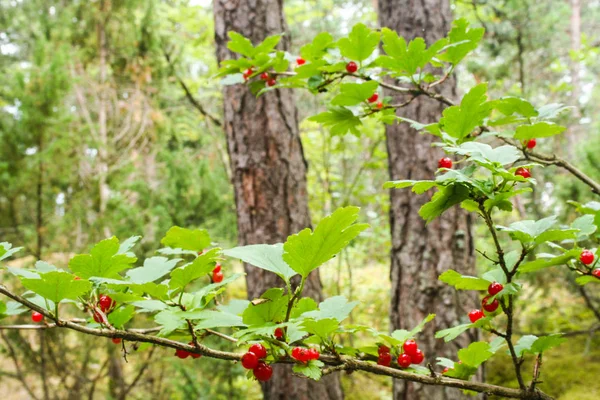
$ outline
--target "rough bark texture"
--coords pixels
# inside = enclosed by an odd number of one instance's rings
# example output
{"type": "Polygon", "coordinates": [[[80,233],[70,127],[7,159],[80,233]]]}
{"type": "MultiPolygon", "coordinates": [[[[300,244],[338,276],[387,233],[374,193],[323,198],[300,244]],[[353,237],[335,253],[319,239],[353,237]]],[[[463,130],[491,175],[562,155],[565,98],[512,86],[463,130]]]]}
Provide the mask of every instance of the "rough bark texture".
{"type": "MultiPolygon", "coordinates": [[[[455,290],[437,280],[440,273],[451,268],[465,273],[474,271],[474,250],[470,216],[460,208],[455,207],[427,226],[418,213],[419,208],[432,197],[433,192],[419,196],[408,190],[391,190],[390,218],[392,235],[391,268],[390,275],[392,283],[390,315],[392,329],[412,328],[429,313],[436,313],[436,317],[419,338],[419,345],[426,355],[426,361],[435,364],[435,357],[442,356],[456,360],[457,345],[434,339],[434,332],[458,324],[477,303],[477,298],[459,298],[455,290]]],[[[448,0],[378,0],[380,25],[393,29],[408,40],[418,36],[424,37],[429,45],[446,34],[450,28],[452,19],[448,0]]],[[[431,147],[433,136],[420,134],[405,123],[386,127],[390,179],[394,180],[405,179],[432,179],[437,168],[437,160],[443,156],[441,150],[431,147]]],[[[454,389],[423,385],[397,380],[394,384],[394,399],[418,400],[458,399],[463,397],[460,391],[454,389]]],[[[400,109],[399,114],[411,119],[426,123],[438,121],[444,106],[432,99],[421,97],[412,102],[410,106],[400,109]]],[[[456,98],[456,83],[453,77],[441,85],[445,96],[456,98]]],[[[395,96],[391,91],[385,95],[395,96]]]]}
{"type": "MultiPolygon", "coordinates": [[[[226,134],[236,201],[238,224],[238,240],[240,245],[282,242],[290,235],[310,225],[306,184],[306,164],[299,135],[297,110],[291,90],[275,90],[257,98],[243,85],[224,87],[224,129],[226,134]]],[[[281,2],[276,0],[214,0],[215,34],[218,62],[234,56],[227,48],[228,32],[233,30],[247,36],[255,45],[269,35],[285,32],[286,28],[281,2]]],[[[318,382],[292,376],[290,366],[275,366],[273,378],[263,386],[264,399],[317,399],[322,400],[343,398],[338,375],[332,375],[318,382]]],[[[282,281],[274,274],[246,265],[248,298],[252,299],[260,296],[267,288],[282,285],[282,281]]],[[[318,273],[310,276],[305,292],[318,301],[321,297],[321,286],[318,273]]],[[[287,35],[281,47],[287,47],[287,35]]]]}

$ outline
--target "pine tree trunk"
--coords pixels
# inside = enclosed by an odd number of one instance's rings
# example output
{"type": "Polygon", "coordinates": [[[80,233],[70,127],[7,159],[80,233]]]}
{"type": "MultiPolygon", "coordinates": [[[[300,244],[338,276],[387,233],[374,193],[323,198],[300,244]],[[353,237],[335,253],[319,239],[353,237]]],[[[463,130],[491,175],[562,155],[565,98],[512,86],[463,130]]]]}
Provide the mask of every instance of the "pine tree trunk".
{"type": "MultiPolygon", "coordinates": [[[[476,307],[477,297],[458,297],[454,289],[438,281],[438,275],[450,268],[466,273],[474,273],[474,246],[471,231],[471,217],[463,210],[456,206],[428,225],[418,214],[418,210],[434,194],[416,195],[409,190],[391,190],[390,220],[392,234],[391,273],[392,287],[390,313],[392,329],[410,329],[430,313],[436,313],[436,318],[418,338],[419,346],[426,355],[426,362],[435,365],[435,357],[446,357],[457,360],[455,343],[447,344],[433,338],[435,331],[460,324],[471,309],[476,307]]],[[[450,28],[452,19],[448,0],[378,0],[380,25],[395,30],[408,40],[421,36],[430,45],[438,39],[445,36],[450,28]]],[[[434,138],[430,135],[421,134],[405,123],[386,127],[386,135],[390,176],[391,180],[408,179],[432,179],[437,168],[437,160],[443,156],[439,149],[430,147],[434,138]]],[[[441,400],[463,398],[461,392],[457,389],[428,386],[397,380],[394,384],[394,398],[410,400],[441,400]]],[[[410,106],[400,109],[398,114],[423,123],[438,122],[444,106],[432,99],[421,97],[413,101],[410,106]]],[[[456,83],[454,78],[450,78],[442,85],[443,95],[456,99],[456,83]]],[[[468,338],[456,339],[461,346],[469,342],[468,338]]],[[[396,96],[394,103],[404,101],[402,97],[396,96]]],[[[384,95],[395,96],[392,91],[384,95]]]]}
{"type": "MultiPolygon", "coordinates": [[[[240,245],[283,242],[290,235],[310,225],[306,183],[306,164],[299,135],[297,110],[291,90],[275,90],[257,98],[243,84],[223,88],[224,106],[224,128],[226,135],[236,202],[238,222],[238,241],[240,245]]],[[[216,0],[214,4],[215,34],[218,61],[234,57],[227,48],[228,32],[233,30],[246,36],[255,44],[270,35],[282,33],[287,30],[281,2],[273,0],[240,1],[216,0]]],[[[264,399],[317,399],[322,400],[343,398],[338,375],[328,376],[319,383],[293,376],[289,366],[275,366],[273,378],[263,386],[264,399]]],[[[252,299],[258,297],[269,287],[282,286],[283,282],[274,274],[246,265],[248,298],[252,299]]],[[[321,297],[321,286],[318,274],[309,276],[305,292],[318,301],[321,297]]],[[[287,49],[289,36],[283,36],[281,47],[287,49]]]]}

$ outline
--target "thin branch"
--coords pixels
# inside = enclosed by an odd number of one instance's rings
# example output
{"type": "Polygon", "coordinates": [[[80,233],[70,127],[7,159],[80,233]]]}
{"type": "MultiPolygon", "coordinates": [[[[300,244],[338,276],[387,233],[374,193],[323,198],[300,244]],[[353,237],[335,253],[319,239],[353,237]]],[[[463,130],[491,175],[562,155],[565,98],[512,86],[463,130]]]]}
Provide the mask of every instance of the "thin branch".
{"type": "MultiPolygon", "coordinates": [[[[440,376],[433,377],[382,366],[355,358],[344,356],[321,355],[319,360],[330,367],[335,367],[350,371],[363,371],[424,384],[450,387],[511,398],[531,400],[552,400],[553,398],[537,390],[533,392],[483,383],[462,380],[440,376]]],[[[19,303],[24,305],[31,309],[39,312],[56,323],[57,327],[69,329],[90,335],[111,338],[119,338],[127,341],[149,343],[171,348],[178,349],[212,358],[234,361],[241,361],[242,354],[211,349],[200,343],[196,346],[190,345],[165,338],[124,330],[113,330],[102,328],[98,329],[80,325],[72,322],[58,319],[45,309],[18,295],[11,292],[4,286],[0,284],[0,293],[19,303]]],[[[275,363],[294,363],[295,361],[288,357],[278,359],[275,363]]]]}

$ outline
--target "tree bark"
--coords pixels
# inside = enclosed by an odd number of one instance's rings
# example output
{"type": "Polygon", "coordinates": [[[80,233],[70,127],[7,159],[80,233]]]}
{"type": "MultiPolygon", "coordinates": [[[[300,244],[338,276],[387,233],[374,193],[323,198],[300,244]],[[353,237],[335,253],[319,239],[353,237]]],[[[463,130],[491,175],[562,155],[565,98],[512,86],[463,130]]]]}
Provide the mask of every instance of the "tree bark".
{"type": "MultiPolygon", "coordinates": [[[[283,242],[290,235],[310,225],[306,181],[306,164],[299,135],[297,110],[291,90],[275,90],[256,98],[245,85],[224,86],[224,128],[226,135],[237,209],[238,241],[240,245],[283,242]]],[[[268,36],[285,32],[287,28],[281,2],[276,0],[215,0],[214,4],[215,34],[218,62],[234,57],[227,48],[228,32],[235,31],[247,37],[255,44],[263,40],[268,36]]],[[[272,379],[262,386],[265,399],[317,399],[322,400],[343,398],[337,374],[325,377],[319,383],[293,376],[290,366],[276,365],[272,379]]],[[[260,296],[267,288],[284,284],[277,276],[264,270],[245,265],[248,298],[252,299],[260,296]]],[[[318,274],[312,274],[309,278],[304,292],[317,300],[321,300],[321,286],[318,274]]],[[[288,47],[289,36],[284,36],[280,45],[283,50],[288,47]]]]}
{"type": "MultiPolygon", "coordinates": [[[[435,331],[456,325],[461,322],[472,308],[478,308],[476,296],[459,297],[454,289],[438,281],[438,275],[451,268],[463,273],[474,273],[474,246],[471,231],[471,218],[464,210],[455,207],[428,225],[418,214],[419,208],[432,197],[433,191],[419,197],[408,190],[391,190],[390,222],[392,237],[391,264],[390,276],[392,283],[391,303],[390,307],[391,329],[410,329],[430,313],[436,313],[434,321],[428,325],[418,341],[420,347],[426,355],[426,362],[435,365],[435,358],[441,356],[456,360],[456,344],[446,344],[433,338],[435,331]]],[[[445,36],[451,27],[452,17],[448,0],[378,0],[380,26],[395,30],[408,41],[421,35],[429,45],[438,39],[445,36]]],[[[386,127],[386,136],[390,178],[394,180],[405,179],[433,179],[437,166],[437,160],[443,156],[441,150],[430,147],[434,140],[433,136],[420,134],[405,123],[386,127]]],[[[394,399],[437,400],[458,399],[464,397],[459,390],[421,385],[411,382],[396,380],[394,384],[394,399]]],[[[434,100],[420,96],[407,107],[400,109],[399,114],[422,123],[438,122],[444,105],[434,100]]],[[[456,97],[456,80],[451,76],[441,87],[442,93],[451,98],[456,97]]],[[[395,103],[406,100],[386,90],[385,95],[396,96],[395,103]]],[[[467,343],[463,338],[457,340],[461,346],[467,343]]]]}

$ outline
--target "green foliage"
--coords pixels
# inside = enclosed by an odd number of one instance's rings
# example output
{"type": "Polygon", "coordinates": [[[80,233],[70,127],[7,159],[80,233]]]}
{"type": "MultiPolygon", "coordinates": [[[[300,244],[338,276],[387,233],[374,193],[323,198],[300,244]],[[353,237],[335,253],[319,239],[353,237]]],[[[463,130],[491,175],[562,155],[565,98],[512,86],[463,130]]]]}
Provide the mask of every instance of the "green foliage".
{"type": "Polygon", "coordinates": [[[230,257],[239,259],[256,267],[275,273],[287,283],[289,283],[291,278],[297,274],[293,269],[291,269],[283,259],[283,244],[267,245],[250,245],[238,247],[223,251],[223,255],[230,257]]]}
{"type": "Polygon", "coordinates": [[[340,39],[337,44],[340,50],[342,56],[351,59],[349,60],[363,61],[370,57],[377,47],[379,43],[379,33],[370,29],[363,24],[359,23],[354,26],[347,38],[340,39]]]}
{"type": "Polygon", "coordinates": [[[307,228],[294,235],[290,236],[284,245],[283,259],[290,267],[304,278],[308,277],[309,273],[331,259],[345,247],[353,239],[369,226],[365,224],[354,224],[358,217],[359,208],[355,207],[345,207],[337,210],[318,224],[314,232],[307,228]]]}
{"type": "Polygon", "coordinates": [[[55,303],[59,303],[65,299],[76,300],[91,290],[91,282],[82,280],[76,280],[74,275],[68,273],[63,271],[50,271],[39,275],[41,276],[37,279],[27,278],[21,278],[21,282],[23,286],[35,293],[55,303]]]}
{"type": "Polygon", "coordinates": [[[169,247],[177,249],[188,250],[200,252],[210,245],[211,242],[207,230],[191,230],[174,226],[169,230],[161,241],[162,244],[169,247]]]}

